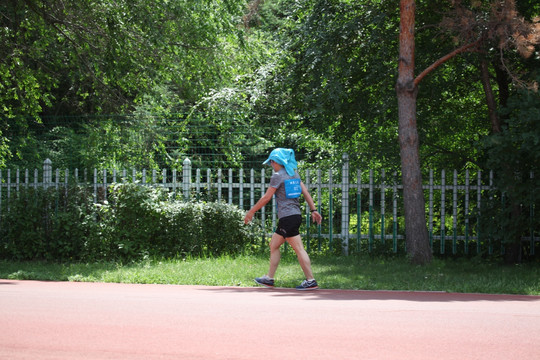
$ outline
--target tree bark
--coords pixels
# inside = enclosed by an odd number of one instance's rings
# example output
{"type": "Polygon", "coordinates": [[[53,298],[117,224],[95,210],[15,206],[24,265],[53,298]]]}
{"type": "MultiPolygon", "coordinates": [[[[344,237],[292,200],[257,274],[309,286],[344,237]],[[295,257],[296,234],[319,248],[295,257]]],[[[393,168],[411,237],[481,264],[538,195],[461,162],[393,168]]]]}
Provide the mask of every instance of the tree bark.
{"type": "Polygon", "coordinates": [[[486,101],[488,109],[488,115],[490,120],[492,133],[501,133],[501,126],[499,118],[497,114],[497,108],[490,81],[489,71],[487,62],[483,58],[480,63],[481,80],[486,97],[486,101]]]}
{"type": "MultiPolygon", "coordinates": [[[[499,102],[500,106],[507,106],[508,99],[510,95],[510,91],[509,87],[510,83],[510,80],[506,71],[502,67],[500,62],[494,61],[492,63],[495,71],[497,84],[498,84],[499,94],[498,99],[499,97],[499,102]]],[[[501,120],[504,122],[504,119],[501,120]]]]}
{"type": "Polygon", "coordinates": [[[414,36],[415,14],[415,0],[400,0],[400,7],[401,16],[400,25],[400,49],[398,69],[398,80],[396,86],[396,90],[398,102],[399,130],[399,138],[402,176],[404,192],[405,228],[407,251],[412,263],[419,264],[428,264],[432,258],[426,222],[425,201],[422,185],[419,151],[419,140],[416,119],[416,106],[418,89],[414,81],[414,62],[415,47],[414,36]]]}

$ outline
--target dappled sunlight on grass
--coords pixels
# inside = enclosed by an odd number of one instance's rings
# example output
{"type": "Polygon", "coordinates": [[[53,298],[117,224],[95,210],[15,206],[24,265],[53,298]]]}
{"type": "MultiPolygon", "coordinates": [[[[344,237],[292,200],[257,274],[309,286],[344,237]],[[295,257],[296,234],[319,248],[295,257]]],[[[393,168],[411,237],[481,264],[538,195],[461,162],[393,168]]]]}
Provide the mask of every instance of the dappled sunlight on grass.
{"type": "MultiPolygon", "coordinates": [[[[540,295],[540,265],[535,263],[512,266],[506,266],[463,259],[435,259],[431,264],[424,266],[411,265],[404,257],[386,258],[382,257],[358,256],[340,257],[334,256],[312,255],[313,270],[321,288],[336,289],[426,291],[521,294],[540,295]]],[[[42,262],[22,262],[0,261],[0,277],[5,279],[137,283],[255,287],[253,278],[265,274],[268,269],[268,256],[264,254],[249,256],[231,256],[195,258],[163,259],[152,259],[134,263],[61,264],[42,262]]],[[[276,286],[293,288],[303,280],[304,276],[294,254],[286,251],[276,273],[276,286]]]]}

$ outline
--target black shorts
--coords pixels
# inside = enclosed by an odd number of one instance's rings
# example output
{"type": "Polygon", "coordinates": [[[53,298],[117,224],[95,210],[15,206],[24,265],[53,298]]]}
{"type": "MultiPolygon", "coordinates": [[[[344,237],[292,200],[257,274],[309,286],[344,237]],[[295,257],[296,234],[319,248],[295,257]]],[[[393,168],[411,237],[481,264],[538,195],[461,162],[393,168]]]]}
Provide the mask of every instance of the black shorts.
{"type": "Polygon", "coordinates": [[[298,214],[299,215],[292,215],[284,217],[279,219],[277,227],[275,233],[284,237],[285,238],[293,237],[299,235],[299,228],[302,222],[302,216],[298,214]]]}

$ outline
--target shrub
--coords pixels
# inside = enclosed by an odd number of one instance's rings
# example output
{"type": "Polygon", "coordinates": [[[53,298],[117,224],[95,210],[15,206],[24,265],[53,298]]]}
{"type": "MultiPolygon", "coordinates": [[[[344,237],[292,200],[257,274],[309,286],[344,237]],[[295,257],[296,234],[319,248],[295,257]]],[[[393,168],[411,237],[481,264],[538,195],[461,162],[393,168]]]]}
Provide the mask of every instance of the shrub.
{"type": "Polygon", "coordinates": [[[93,224],[91,216],[92,210],[92,201],[90,195],[81,187],[71,187],[67,189],[57,190],[53,188],[46,189],[22,188],[9,200],[9,204],[3,208],[0,226],[0,256],[4,258],[22,259],[40,259],[73,260],[80,259],[85,237],[89,235],[93,224]]]}
{"type": "Polygon", "coordinates": [[[219,202],[186,202],[174,198],[163,189],[143,186],[136,184],[115,184],[110,187],[108,200],[94,203],[92,195],[85,188],[76,186],[65,189],[23,189],[9,201],[9,210],[3,209],[0,225],[0,257],[23,260],[30,259],[99,261],[108,260],[135,261],[149,256],[158,257],[172,257],[189,255],[215,255],[240,253],[258,238],[253,227],[243,225],[243,211],[234,206],[219,202]]]}

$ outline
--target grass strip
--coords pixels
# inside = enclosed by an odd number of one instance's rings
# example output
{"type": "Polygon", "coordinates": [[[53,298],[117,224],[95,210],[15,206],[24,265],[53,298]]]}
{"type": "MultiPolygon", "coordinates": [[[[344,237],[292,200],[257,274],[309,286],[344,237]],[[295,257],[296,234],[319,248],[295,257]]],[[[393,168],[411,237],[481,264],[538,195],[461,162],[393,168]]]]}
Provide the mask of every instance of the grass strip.
{"type": "MultiPolygon", "coordinates": [[[[531,263],[509,266],[468,259],[435,259],[431,264],[424,266],[411,265],[404,257],[388,258],[384,257],[356,256],[341,257],[317,255],[311,257],[314,272],[321,288],[334,289],[430,291],[469,293],[540,295],[540,267],[538,263],[531,263]]],[[[268,257],[260,255],[248,256],[224,256],[217,258],[150,259],[135,263],[123,264],[110,262],[86,264],[82,263],[22,262],[4,260],[0,261],[0,278],[16,280],[68,281],[97,282],[138,283],[254,287],[253,278],[265,274],[268,268],[268,257]]],[[[303,279],[303,274],[294,254],[284,254],[276,275],[276,285],[280,287],[296,287],[303,279]]]]}

